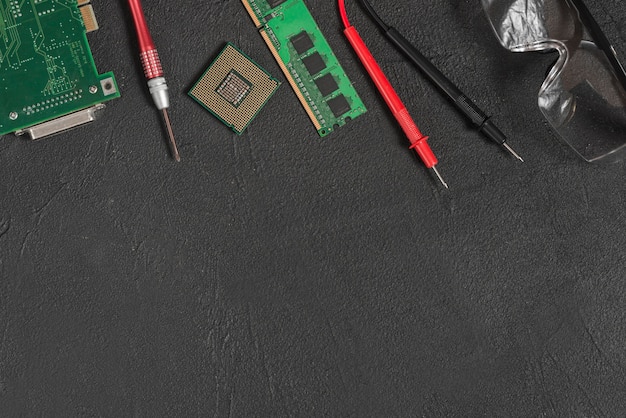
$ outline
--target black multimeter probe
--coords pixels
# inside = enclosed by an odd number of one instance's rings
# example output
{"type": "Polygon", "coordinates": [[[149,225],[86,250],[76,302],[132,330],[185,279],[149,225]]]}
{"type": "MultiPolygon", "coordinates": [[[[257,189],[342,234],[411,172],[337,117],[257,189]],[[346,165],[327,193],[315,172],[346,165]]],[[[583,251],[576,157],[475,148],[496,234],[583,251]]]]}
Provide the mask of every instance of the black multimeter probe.
{"type": "Polygon", "coordinates": [[[368,0],[359,0],[364,8],[394,46],[400,51],[421,70],[423,74],[435,84],[448,97],[461,113],[471,120],[476,129],[481,132],[492,141],[503,147],[510,153],[519,160],[523,162],[524,160],[506,143],[507,137],[491,120],[485,113],[450,80],[438,69],[414,46],[395,29],[384,22],[372,7],[368,0]]]}

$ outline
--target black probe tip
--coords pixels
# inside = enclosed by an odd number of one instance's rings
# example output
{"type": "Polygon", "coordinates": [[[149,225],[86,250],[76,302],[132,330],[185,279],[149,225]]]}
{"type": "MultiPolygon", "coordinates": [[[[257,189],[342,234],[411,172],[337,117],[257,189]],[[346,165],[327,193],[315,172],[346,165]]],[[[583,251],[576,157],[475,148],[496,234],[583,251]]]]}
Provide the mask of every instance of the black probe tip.
{"type": "Polygon", "coordinates": [[[488,118],[479,129],[481,132],[491,140],[505,148],[508,152],[520,161],[523,162],[525,161],[506,143],[507,138],[505,134],[488,118]]]}

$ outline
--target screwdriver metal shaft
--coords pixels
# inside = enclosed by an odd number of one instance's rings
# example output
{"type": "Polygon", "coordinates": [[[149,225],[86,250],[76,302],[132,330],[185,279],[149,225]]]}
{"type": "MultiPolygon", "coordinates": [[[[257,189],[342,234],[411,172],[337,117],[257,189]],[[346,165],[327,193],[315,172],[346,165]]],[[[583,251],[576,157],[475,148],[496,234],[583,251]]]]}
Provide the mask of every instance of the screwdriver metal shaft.
{"type": "Polygon", "coordinates": [[[180,156],[177,147],[172,128],[170,119],[166,107],[162,111],[167,131],[168,131],[168,135],[170,143],[171,151],[174,158],[177,162],[180,162],[180,156]]]}

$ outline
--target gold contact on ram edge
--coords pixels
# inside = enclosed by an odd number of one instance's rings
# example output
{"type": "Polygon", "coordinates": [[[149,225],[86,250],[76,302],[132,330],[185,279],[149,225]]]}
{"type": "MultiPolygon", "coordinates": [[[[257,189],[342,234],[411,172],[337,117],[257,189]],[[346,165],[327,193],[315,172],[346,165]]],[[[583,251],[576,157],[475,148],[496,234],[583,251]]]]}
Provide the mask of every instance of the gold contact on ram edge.
{"type": "Polygon", "coordinates": [[[275,59],[291,86],[313,124],[317,130],[321,130],[321,125],[307,101],[302,94],[295,80],[283,62],[276,48],[269,37],[265,29],[259,31],[275,59]]]}
{"type": "Polygon", "coordinates": [[[93,8],[91,4],[87,4],[89,1],[78,1],[79,7],[86,30],[87,33],[95,31],[99,29],[99,27],[95,15],[93,8]]]}
{"type": "Polygon", "coordinates": [[[209,67],[188,94],[234,130],[237,134],[241,134],[277,89],[280,83],[233,45],[229,43],[209,67]]]}

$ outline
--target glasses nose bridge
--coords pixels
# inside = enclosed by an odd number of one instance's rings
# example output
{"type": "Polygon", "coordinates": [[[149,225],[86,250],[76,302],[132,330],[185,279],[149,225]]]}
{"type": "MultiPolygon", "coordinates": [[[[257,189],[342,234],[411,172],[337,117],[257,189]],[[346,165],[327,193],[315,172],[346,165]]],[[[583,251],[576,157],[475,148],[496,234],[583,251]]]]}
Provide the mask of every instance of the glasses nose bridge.
{"type": "Polygon", "coordinates": [[[552,85],[559,80],[559,78],[570,59],[572,53],[566,42],[555,40],[544,40],[529,44],[519,46],[511,49],[512,52],[529,52],[556,51],[558,54],[558,58],[555,64],[550,69],[541,87],[540,92],[543,92],[551,88],[552,85]]]}

